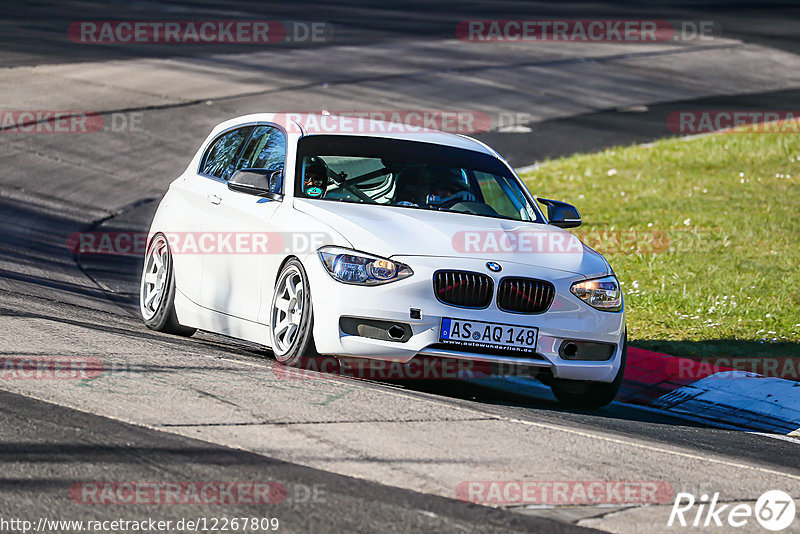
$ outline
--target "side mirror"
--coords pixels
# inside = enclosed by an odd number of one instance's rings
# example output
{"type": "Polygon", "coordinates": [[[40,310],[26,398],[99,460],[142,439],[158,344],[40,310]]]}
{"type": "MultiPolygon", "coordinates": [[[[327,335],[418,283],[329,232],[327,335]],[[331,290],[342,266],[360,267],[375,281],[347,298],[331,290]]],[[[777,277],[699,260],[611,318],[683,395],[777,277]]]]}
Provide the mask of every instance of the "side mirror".
{"type": "Polygon", "coordinates": [[[230,190],[261,196],[275,200],[281,200],[283,196],[280,192],[282,184],[283,170],[257,169],[253,169],[247,168],[236,171],[230,179],[227,185],[230,190]]]}
{"type": "Polygon", "coordinates": [[[564,202],[541,198],[536,198],[539,202],[547,206],[548,214],[549,224],[562,228],[572,228],[580,226],[582,221],[578,211],[573,205],[564,202]]]}

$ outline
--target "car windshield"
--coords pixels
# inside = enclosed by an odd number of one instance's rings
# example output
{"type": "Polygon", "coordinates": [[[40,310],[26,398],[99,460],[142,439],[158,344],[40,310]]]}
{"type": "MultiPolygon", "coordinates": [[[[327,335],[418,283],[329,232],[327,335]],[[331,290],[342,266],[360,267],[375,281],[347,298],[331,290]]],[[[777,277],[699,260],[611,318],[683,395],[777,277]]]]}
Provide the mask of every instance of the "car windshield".
{"type": "Polygon", "coordinates": [[[447,146],[403,140],[354,136],[309,136],[299,140],[295,195],[301,198],[454,212],[524,221],[542,222],[542,218],[525,193],[523,187],[503,162],[487,154],[447,146]]]}

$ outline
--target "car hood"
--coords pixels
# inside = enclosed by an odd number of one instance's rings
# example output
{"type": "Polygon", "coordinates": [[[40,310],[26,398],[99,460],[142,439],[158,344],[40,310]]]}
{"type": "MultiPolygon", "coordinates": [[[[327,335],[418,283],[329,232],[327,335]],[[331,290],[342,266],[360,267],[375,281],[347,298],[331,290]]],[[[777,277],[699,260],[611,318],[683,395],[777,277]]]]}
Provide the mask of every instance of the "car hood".
{"type": "Polygon", "coordinates": [[[354,249],[385,257],[408,256],[430,256],[475,258],[499,262],[511,262],[558,270],[590,277],[608,275],[611,268],[601,255],[585,245],[568,231],[548,225],[449,212],[409,208],[314,200],[294,199],[294,205],[297,210],[316,219],[344,237],[354,249]]]}

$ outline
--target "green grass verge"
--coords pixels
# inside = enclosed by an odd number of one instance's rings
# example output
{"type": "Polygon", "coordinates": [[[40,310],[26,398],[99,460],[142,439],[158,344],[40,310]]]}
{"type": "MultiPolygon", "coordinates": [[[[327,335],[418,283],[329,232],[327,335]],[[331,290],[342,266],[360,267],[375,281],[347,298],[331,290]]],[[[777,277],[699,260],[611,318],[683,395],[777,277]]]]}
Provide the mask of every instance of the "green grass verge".
{"type": "Polygon", "coordinates": [[[698,357],[750,357],[781,356],[800,357],[800,153],[800,134],[724,133],[692,139],[670,139],[643,146],[615,147],[596,154],[579,155],[548,161],[523,176],[533,194],[576,204],[585,224],[574,232],[606,256],[621,280],[626,300],[629,339],[637,346],[681,356],[698,357]]]}

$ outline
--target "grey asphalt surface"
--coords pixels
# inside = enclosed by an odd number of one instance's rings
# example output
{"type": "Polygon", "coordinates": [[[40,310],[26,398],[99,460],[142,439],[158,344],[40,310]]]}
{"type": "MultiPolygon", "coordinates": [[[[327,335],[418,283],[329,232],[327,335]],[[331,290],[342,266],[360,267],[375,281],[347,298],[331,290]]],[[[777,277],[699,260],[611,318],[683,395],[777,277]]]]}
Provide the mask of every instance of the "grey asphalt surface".
{"type": "Polygon", "coordinates": [[[121,508],[77,505],[67,498],[67,487],[84,480],[277,480],[288,484],[326,484],[325,502],[280,504],[265,510],[246,507],[124,507],[126,518],[274,514],[286,531],[566,531],[582,525],[618,532],[664,531],[670,503],[645,507],[488,508],[454,501],[456,484],[466,480],[660,480],[680,491],[719,491],[727,502],[753,502],[764,490],[780,488],[800,498],[800,463],[796,441],[706,426],[618,403],[593,413],[562,410],[548,393],[521,395],[460,383],[389,384],[359,380],[287,380],[265,351],[205,333],[186,340],[149,332],[135,315],[138,258],[74,258],[65,246],[70,233],[90,229],[145,231],[154,205],[214,124],[235,115],[266,109],[473,109],[519,113],[518,132],[491,131],[477,135],[519,166],[562,154],[666,137],[665,118],[671,111],[687,109],[794,109],[798,100],[797,8],[787,3],[674,5],[640,3],[579,6],[511,2],[446,8],[425,2],[395,9],[380,3],[292,5],[255,2],[185,4],[181,3],[21,3],[0,24],[0,85],[7,109],[94,109],[111,124],[112,116],[141,117],[141,127],[83,135],[0,134],[0,223],[4,229],[0,252],[0,340],[3,356],[88,356],[101,360],[104,373],[90,381],[7,380],[0,383],[0,459],[6,467],[0,482],[0,517],[87,519],[118,517],[121,508]],[[453,39],[455,21],[471,18],[622,16],[719,21],[725,38],[710,44],[476,47],[453,39]],[[86,46],[66,40],[66,28],[73,20],[193,18],[323,20],[336,28],[332,42],[257,48],[182,46],[86,46]]]}
{"type": "MultiPolygon", "coordinates": [[[[0,62],[4,66],[146,57],[201,56],[208,54],[208,46],[182,45],[176,48],[159,45],[98,45],[86,46],[68,39],[66,30],[74,21],[121,20],[245,20],[320,21],[333,25],[333,42],[360,45],[418,40],[422,38],[452,38],[457,21],[473,19],[557,19],[561,18],[608,19],[638,18],[652,20],[687,21],[714,21],[717,33],[796,53],[800,40],[795,29],[800,12],[796,3],[789,0],[756,2],[714,0],[698,3],[678,1],[652,2],[641,0],[570,4],[539,1],[490,3],[486,2],[463,2],[457,7],[418,0],[390,3],[377,0],[332,2],[320,1],[304,2],[302,7],[286,2],[264,1],[240,1],[232,2],[179,0],[168,2],[83,2],[79,4],[50,1],[15,3],[14,9],[7,10],[0,33],[3,37],[3,57],[0,62]]],[[[241,53],[244,45],[214,46],[215,53],[241,53]]],[[[256,47],[245,45],[251,49],[272,49],[275,45],[256,47]]],[[[282,47],[291,48],[294,43],[280,43],[282,47]]]]}
{"type": "Polygon", "coordinates": [[[349,531],[354,532],[439,532],[472,531],[477,524],[484,532],[598,532],[548,519],[531,517],[382,485],[267,458],[259,455],[131,425],[0,391],[0,422],[4,429],[0,447],[3,469],[0,486],[3,495],[13,494],[16,498],[0,501],[2,518],[25,518],[37,523],[40,516],[50,520],[140,520],[150,518],[176,523],[182,519],[215,518],[278,518],[281,532],[349,531]],[[81,501],[80,493],[70,494],[70,488],[78,481],[100,481],[159,482],[167,476],[175,477],[182,482],[279,483],[282,487],[272,504],[161,504],[105,505],[81,501]]]}

